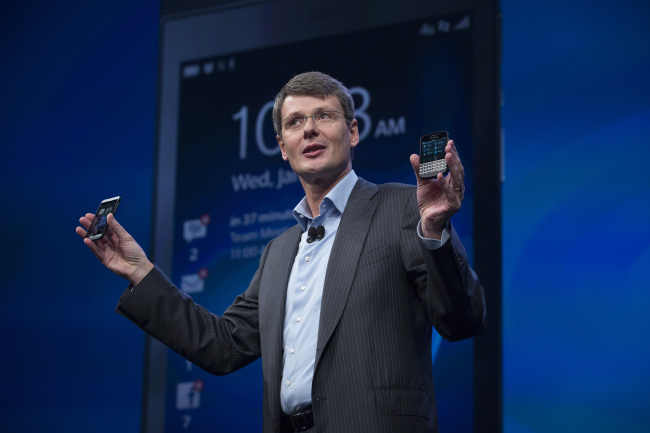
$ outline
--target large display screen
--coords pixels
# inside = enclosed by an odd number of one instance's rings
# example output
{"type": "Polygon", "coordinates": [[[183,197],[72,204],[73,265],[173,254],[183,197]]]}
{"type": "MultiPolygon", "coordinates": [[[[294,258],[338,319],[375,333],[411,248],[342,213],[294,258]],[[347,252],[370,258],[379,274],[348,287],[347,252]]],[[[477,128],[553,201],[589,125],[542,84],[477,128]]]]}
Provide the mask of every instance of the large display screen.
{"type": "MultiPolygon", "coordinates": [[[[420,136],[445,129],[456,144],[466,170],[466,192],[461,211],[452,220],[473,262],[474,230],[474,189],[475,139],[472,38],[474,16],[469,9],[401,20],[397,23],[312,31],[313,35],[279,36],[275,44],[252,38],[249,47],[230,48],[220,39],[202,49],[176,56],[176,62],[163,62],[154,246],[154,258],[179,288],[193,297],[197,303],[220,315],[249,284],[267,242],[296,223],[291,211],[304,195],[298,177],[281,157],[271,118],[274,96],[296,73],[317,70],[343,81],[354,97],[361,141],[354,151],[353,168],[359,176],[374,183],[397,182],[416,184],[408,156],[419,151],[420,136]]],[[[219,430],[224,431],[256,432],[262,429],[262,374],[259,360],[228,376],[215,378],[152,340],[149,344],[144,430],[170,432],[219,430]]],[[[434,373],[441,430],[474,432],[474,385],[473,340],[449,343],[434,333],[433,345],[434,373]]],[[[214,32],[200,14],[179,24],[172,20],[167,23],[168,36],[162,39],[170,46],[173,39],[204,26],[214,32]],[[194,18],[197,26],[187,24],[194,18]]],[[[248,11],[215,12],[218,21],[227,13],[250,13],[252,28],[260,18],[248,11]]]]}

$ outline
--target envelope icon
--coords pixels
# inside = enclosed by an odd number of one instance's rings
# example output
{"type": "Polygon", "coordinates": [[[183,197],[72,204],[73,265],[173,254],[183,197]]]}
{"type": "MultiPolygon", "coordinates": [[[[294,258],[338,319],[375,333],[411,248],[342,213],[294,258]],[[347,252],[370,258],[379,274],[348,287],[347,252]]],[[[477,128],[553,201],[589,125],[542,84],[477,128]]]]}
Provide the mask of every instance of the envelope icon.
{"type": "Polygon", "coordinates": [[[204,280],[200,278],[198,274],[191,274],[182,276],[181,281],[181,290],[186,293],[196,293],[204,291],[204,280]]]}

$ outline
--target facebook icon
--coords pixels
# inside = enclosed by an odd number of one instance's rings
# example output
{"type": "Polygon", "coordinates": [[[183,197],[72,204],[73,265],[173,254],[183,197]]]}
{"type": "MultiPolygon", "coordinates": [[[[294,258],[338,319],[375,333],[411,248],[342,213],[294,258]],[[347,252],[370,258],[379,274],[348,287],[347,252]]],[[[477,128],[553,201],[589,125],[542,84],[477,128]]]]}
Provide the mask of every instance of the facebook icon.
{"type": "Polygon", "coordinates": [[[200,404],[200,397],[204,384],[202,380],[197,380],[192,382],[182,382],[177,384],[176,403],[176,409],[179,410],[199,408],[200,404]]]}

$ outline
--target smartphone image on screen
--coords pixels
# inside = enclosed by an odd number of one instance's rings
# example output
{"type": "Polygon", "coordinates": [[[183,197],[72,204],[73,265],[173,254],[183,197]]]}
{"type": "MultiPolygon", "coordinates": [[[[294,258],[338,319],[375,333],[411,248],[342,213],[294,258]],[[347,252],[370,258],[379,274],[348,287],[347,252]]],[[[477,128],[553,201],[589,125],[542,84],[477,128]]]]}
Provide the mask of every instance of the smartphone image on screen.
{"type": "Polygon", "coordinates": [[[420,177],[424,179],[436,177],[439,172],[445,174],[448,170],[445,158],[445,150],[448,140],[448,133],[445,131],[440,131],[423,135],[420,140],[420,162],[419,171],[420,177]]]}
{"type": "Polygon", "coordinates": [[[86,237],[94,241],[102,238],[108,226],[107,223],[107,217],[109,213],[114,213],[116,210],[122,198],[118,196],[111,198],[102,201],[86,234],[86,237]]]}

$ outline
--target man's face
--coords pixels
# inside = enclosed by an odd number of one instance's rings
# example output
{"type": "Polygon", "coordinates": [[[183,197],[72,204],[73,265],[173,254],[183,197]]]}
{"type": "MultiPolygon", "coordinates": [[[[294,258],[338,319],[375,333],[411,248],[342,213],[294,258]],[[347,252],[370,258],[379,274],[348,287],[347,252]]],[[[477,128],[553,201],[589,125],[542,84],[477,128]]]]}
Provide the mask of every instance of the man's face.
{"type": "MultiPolygon", "coordinates": [[[[343,116],[339,114],[339,119],[332,124],[324,126],[316,124],[312,118],[308,118],[303,127],[291,131],[283,129],[281,137],[277,136],[283,159],[289,162],[294,172],[298,174],[303,182],[325,185],[333,184],[346,175],[351,169],[351,148],[356,146],[359,140],[358,127],[355,119],[349,127],[343,116]]],[[[308,116],[325,111],[336,111],[343,113],[342,105],[336,96],[330,96],[325,99],[318,97],[299,95],[289,95],[284,101],[281,112],[283,119],[300,116],[308,116]]]]}

